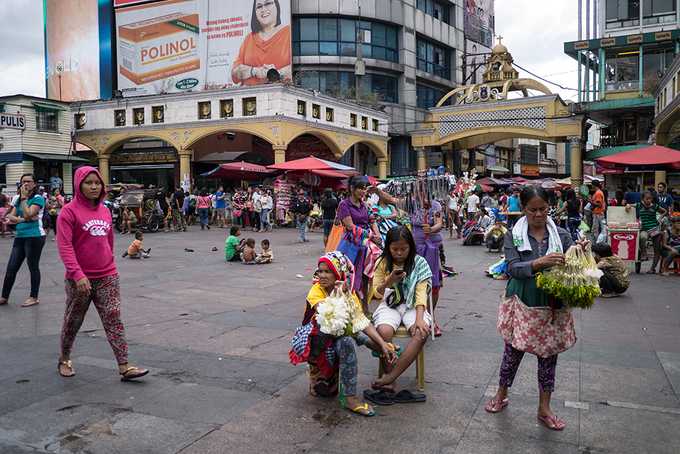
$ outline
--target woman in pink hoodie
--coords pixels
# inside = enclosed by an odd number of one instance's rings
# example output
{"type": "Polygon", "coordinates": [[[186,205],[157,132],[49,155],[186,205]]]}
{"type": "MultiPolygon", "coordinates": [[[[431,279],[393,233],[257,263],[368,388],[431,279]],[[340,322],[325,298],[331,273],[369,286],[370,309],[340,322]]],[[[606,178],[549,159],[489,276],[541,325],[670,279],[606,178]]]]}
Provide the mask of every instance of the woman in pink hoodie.
{"type": "Polygon", "coordinates": [[[106,193],[101,176],[95,168],[86,166],[78,169],[75,174],[74,181],[75,196],[72,202],[64,206],[58,218],[57,240],[59,252],[66,269],[66,307],[61,337],[61,354],[58,364],[58,372],[65,377],[72,377],[75,373],[70,357],[73,344],[91,302],[93,302],[99,314],[108,340],[112,348],[117,361],[121,380],[125,381],[141,377],[147,374],[148,370],[128,365],[128,350],[122,321],[120,315],[120,297],[119,278],[114,260],[112,220],[110,212],[102,202],[106,193]]]}

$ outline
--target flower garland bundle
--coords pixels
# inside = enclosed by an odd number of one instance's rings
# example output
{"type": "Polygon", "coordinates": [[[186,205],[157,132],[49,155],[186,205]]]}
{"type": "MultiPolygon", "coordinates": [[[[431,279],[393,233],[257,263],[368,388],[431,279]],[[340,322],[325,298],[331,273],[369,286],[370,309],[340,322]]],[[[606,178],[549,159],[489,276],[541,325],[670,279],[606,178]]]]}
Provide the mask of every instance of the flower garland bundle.
{"type": "Polygon", "coordinates": [[[337,337],[348,335],[352,335],[366,328],[370,322],[360,310],[356,306],[351,295],[335,288],[331,294],[317,305],[317,311],[316,318],[319,328],[322,333],[337,337]]]}
{"type": "Polygon", "coordinates": [[[588,309],[594,304],[594,299],[601,294],[599,280],[603,273],[597,267],[589,246],[585,250],[580,246],[576,245],[570,247],[565,254],[565,265],[553,267],[536,275],[536,283],[538,287],[570,307],[588,309]]]}

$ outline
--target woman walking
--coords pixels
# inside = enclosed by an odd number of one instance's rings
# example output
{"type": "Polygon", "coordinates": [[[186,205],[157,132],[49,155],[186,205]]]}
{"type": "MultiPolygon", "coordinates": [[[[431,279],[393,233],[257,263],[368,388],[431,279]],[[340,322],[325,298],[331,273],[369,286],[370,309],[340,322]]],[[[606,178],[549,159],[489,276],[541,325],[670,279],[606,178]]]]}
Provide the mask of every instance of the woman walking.
{"type": "MultiPolygon", "coordinates": [[[[524,215],[506,235],[504,247],[508,273],[512,276],[507,285],[505,297],[518,297],[528,308],[549,307],[554,310],[563,308],[561,302],[550,297],[536,286],[535,274],[551,267],[564,264],[564,253],[572,244],[571,236],[563,229],[557,226],[548,215],[549,207],[549,196],[543,188],[535,186],[527,186],[521,191],[520,200],[524,215]]],[[[563,430],[567,424],[554,414],[550,406],[551,396],[554,390],[555,374],[558,354],[547,357],[538,357],[538,370],[539,402],[537,414],[538,421],[551,430],[563,430]]],[[[503,410],[509,403],[507,396],[525,352],[515,348],[506,340],[500,371],[499,387],[496,394],[485,406],[486,412],[497,413],[503,410]]]]}
{"type": "Polygon", "coordinates": [[[20,179],[19,195],[15,199],[11,206],[7,217],[10,222],[16,224],[16,234],[6,271],[0,301],[0,305],[7,304],[17,274],[24,260],[26,259],[30,273],[31,288],[29,298],[23,303],[21,307],[29,307],[40,303],[38,297],[40,287],[41,277],[39,266],[41,254],[45,243],[46,233],[42,223],[45,205],[45,199],[38,192],[34,176],[30,174],[23,174],[20,179]]]}
{"type": "Polygon", "coordinates": [[[210,230],[209,219],[209,209],[212,203],[211,199],[208,194],[206,189],[204,188],[198,197],[196,205],[200,221],[201,226],[201,230],[203,230],[207,227],[208,230],[210,230]]]}
{"type": "Polygon", "coordinates": [[[101,176],[95,168],[87,166],[78,169],[74,177],[75,196],[73,201],[64,207],[58,221],[58,249],[66,270],[66,307],[61,336],[61,355],[58,362],[58,373],[65,378],[76,375],[70,356],[76,336],[83,322],[89,306],[93,302],[101,319],[106,335],[115,355],[122,381],[127,381],[147,375],[148,370],[128,365],[128,348],[120,313],[120,293],[119,278],[114,258],[112,221],[110,211],[101,203],[105,197],[105,190],[101,176]]]}

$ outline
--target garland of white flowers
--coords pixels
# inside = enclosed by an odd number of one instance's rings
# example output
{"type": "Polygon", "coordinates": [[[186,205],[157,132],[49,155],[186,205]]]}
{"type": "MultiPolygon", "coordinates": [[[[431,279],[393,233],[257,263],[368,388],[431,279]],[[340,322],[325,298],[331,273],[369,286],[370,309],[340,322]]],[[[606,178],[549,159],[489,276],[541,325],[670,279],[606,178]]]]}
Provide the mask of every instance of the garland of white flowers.
{"type": "Polygon", "coordinates": [[[321,332],[330,335],[337,337],[354,334],[365,329],[370,322],[362,311],[358,310],[351,294],[342,291],[336,288],[331,294],[317,305],[317,310],[316,319],[321,332]]]}

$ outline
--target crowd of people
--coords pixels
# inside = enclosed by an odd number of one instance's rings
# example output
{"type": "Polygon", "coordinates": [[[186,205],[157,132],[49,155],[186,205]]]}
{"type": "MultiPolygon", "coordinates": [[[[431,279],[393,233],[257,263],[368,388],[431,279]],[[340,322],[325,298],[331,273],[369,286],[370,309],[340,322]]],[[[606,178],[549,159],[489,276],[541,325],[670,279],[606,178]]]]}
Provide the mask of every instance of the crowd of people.
{"type": "MultiPolygon", "coordinates": [[[[434,315],[445,275],[453,271],[446,264],[442,232],[462,239],[476,225],[489,231],[502,226],[500,240],[508,281],[503,302],[520,300],[528,310],[549,307],[569,320],[570,312],[536,285],[536,273],[564,263],[566,250],[575,244],[585,249],[589,243],[603,275],[599,282],[605,297],[624,293],[630,283],[625,263],[613,254],[607,242],[607,206],[621,206],[636,213],[645,246],[649,240],[655,254],[649,271],[666,273],[674,258],[680,255],[680,206],[661,183],[656,190],[637,195],[618,191],[611,200],[596,180],[588,194],[572,190],[547,190],[534,185],[486,192],[473,183],[465,187],[453,184],[445,198],[428,195],[404,211],[404,196],[370,185],[366,177],[350,177],[347,193],[339,194],[328,189],[317,195],[300,186],[295,188],[283,216],[271,217],[277,208],[275,193],[268,186],[228,190],[172,191],[157,199],[154,208],[162,212],[166,229],[184,230],[198,218],[201,229],[230,228],[225,244],[225,261],[256,265],[271,263],[275,256],[269,239],[262,239],[258,249],[254,238],[241,238],[243,231],[269,232],[274,224],[296,225],[300,242],[307,242],[307,229],[322,226],[326,253],[318,259],[314,280],[306,298],[303,320],[292,339],[291,362],[309,364],[310,393],[315,396],[339,396],[342,407],[365,416],[375,416],[373,405],[426,401],[424,393],[396,389],[396,380],[415,361],[429,338],[443,335],[434,315]],[[358,396],[356,345],[366,345],[381,362],[380,374],[362,396],[358,396]],[[347,328],[339,335],[327,335],[322,325],[330,316],[326,302],[343,294],[351,301],[347,328]],[[411,338],[403,350],[391,341],[403,329],[411,338]]],[[[12,225],[15,236],[4,279],[0,305],[7,304],[18,270],[26,260],[31,274],[31,294],[22,306],[39,304],[40,257],[50,225],[56,235],[58,251],[66,269],[66,304],[57,372],[64,377],[76,375],[71,355],[75,338],[91,302],[96,306],[124,382],[147,375],[148,370],[129,365],[124,328],[120,315],[119,279],[113,251],[112,211],[105,205],[106,190],[98,170],[86,166],[77,170],[74,179],[75,196],[70,203],[57,191],[42,194],[32,174],[22,175],[17,195],[11,201],[0,193],[0,233],[7,234],[7,224],[12,225]]],[[[574,343],[548,341],[548,353],[538,356],[538,421],[550,430],[563,430],[567,424],[550,409],[558,355],[574,343]]],[[[484,407],[490,413],[498,413],[509,405],[508,393],[525,352],[505,338],[497,392],[484,407]]],[[[123,228],[136,236],[122,257],[147,258],[151,252],[143,246],[144,234],[134,230],[134,212],[123,206],[123,228]]]]}

